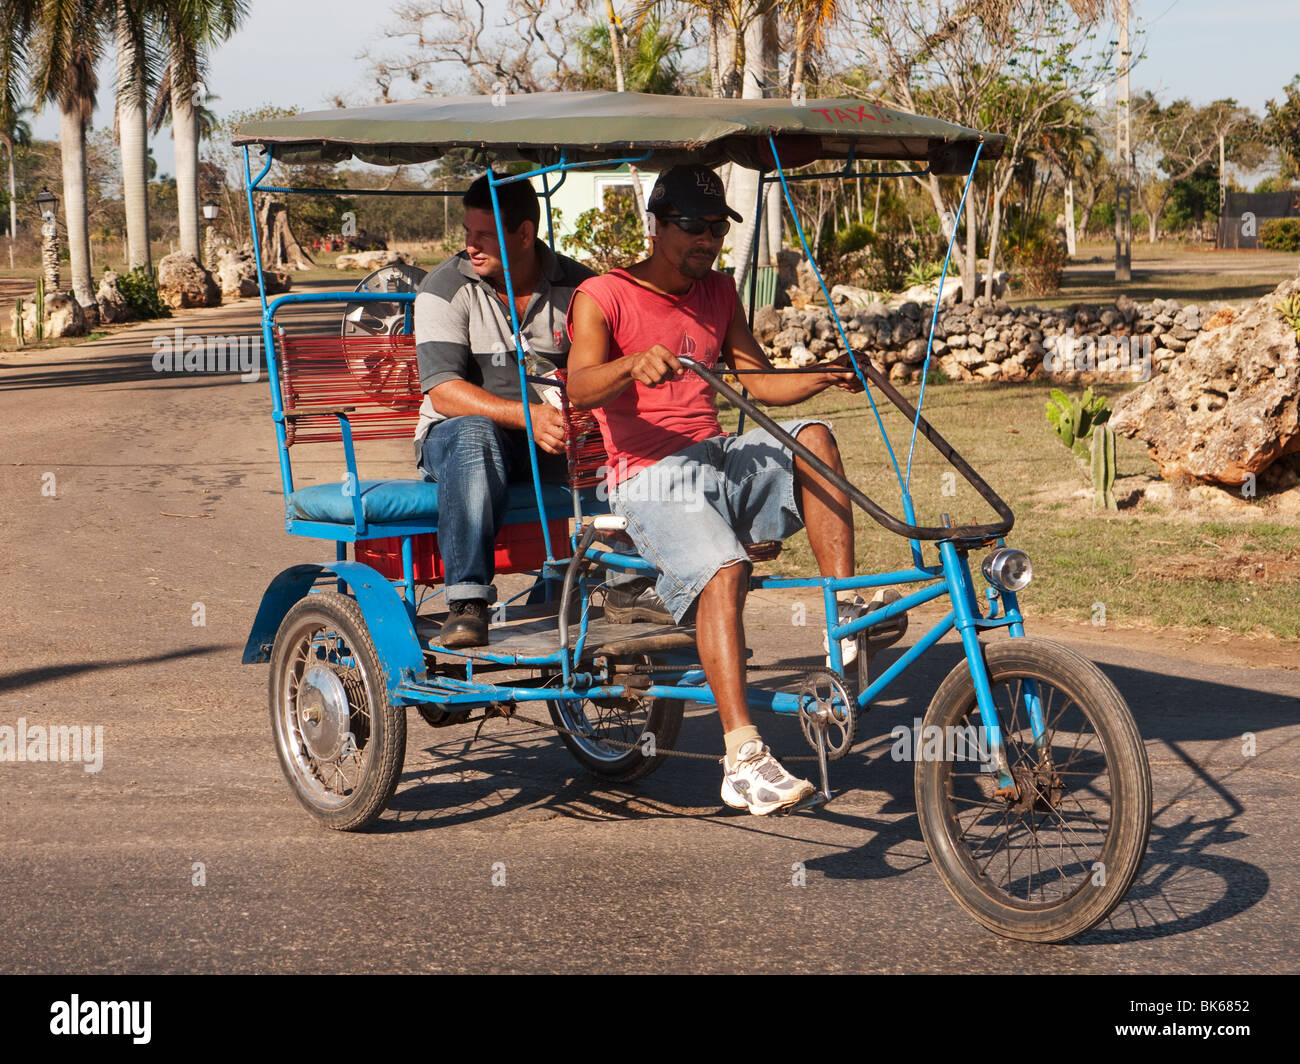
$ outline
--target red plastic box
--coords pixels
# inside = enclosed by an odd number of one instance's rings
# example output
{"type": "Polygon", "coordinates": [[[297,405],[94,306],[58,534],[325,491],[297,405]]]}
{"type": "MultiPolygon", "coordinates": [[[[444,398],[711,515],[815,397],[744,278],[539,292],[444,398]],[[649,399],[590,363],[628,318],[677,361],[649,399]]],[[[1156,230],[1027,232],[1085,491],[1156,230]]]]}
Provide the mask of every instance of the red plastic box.
{"type": "MultiPolygon", "coordinates": [[[[522,572],[539,569],[546,559],[545,543],[540,522],[504,526],[495,542],[495,569],[498,574],[522,572]]],[[[390,580],[400,580],[402,576],[401,539],[397,537],[362,541],[354,543],[355,560],[372,567],[390,580]]],[[[436,585],[444,582],[444,564],[438,548],[437,534],[414,535],[412,542],[414,577],[417,584],[436,585]]],[[[549,521],[549,531],[553,549],[560,558],[569,556],[569,519],[549,521]]]]}

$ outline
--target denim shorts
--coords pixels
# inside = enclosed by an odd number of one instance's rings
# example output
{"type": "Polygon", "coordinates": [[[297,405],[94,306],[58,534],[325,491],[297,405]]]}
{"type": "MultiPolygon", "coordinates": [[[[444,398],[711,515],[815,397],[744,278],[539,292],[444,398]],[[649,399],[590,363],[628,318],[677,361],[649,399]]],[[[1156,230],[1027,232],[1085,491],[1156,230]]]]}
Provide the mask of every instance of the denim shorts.
{"type": "MultiPolygon", "coordinates": [[[[619,483],[610,494],[611,511],[627,520],[627,530],[641,556],[659,570],[655,590],[679,623],[710,579],[725,566],[749,560],[743,544],[786,539],[804,527],[796,500],[793,453],[764,429],[756,429],[738,437],[713,437],[674,453],[619,483]]],[[[781,423],[781,428],[792,435],[813,424],[829,425],[823,421],[801,420],[781,423]]]]}

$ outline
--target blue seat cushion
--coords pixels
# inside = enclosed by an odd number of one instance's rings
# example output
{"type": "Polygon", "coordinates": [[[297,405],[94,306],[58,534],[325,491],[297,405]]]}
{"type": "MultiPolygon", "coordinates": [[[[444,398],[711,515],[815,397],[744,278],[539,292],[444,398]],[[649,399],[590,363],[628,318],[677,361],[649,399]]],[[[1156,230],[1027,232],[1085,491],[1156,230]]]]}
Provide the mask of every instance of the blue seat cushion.
{"type": "MultiPolygon", "coordinates": [[[[438,483],[414,479],[391,480],[361,480],[358,487],[365,519],[368,524],[384,524],[411,521],[425,521],[436,527],[438,514],[438,483]]],[[[302,487],[289,495],[287,500],[289,515],[296,519],[352,525],[353,521],[352,496],[344,493],[344,482],[302,487]]],[[[536,498],[531,483],[516,483],[509,486],[507,525],[537,521],[536,498]]],[[[571,491],[564,485],[543,483],[543,500],[549,516],[554,520],[572,515],[571,491]]],[[[584,504],[596,501],[583,492],[584,504]]],[[[607,512],[607,506],[601,506],[594,512],[607,512]]]]}

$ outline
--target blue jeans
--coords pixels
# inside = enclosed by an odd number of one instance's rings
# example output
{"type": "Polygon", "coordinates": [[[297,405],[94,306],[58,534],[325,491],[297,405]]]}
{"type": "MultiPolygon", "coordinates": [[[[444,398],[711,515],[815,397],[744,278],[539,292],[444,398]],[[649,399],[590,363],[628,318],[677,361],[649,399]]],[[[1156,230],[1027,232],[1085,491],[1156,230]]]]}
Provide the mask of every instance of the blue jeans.
{"type": "MultiPolygon", "coordinates": [[[[483,416],[459,416],[440,421],[431,428],[424,440],[420,465],[428,478],[438,482],[438,543],[445,570],[445,596],[448,603],[474,599],[496,602],[494,541],[504,523],[510,482],[531,480],[527,438],[522,431],[508,429],[483,416]]],[[[544,481],[563,482],[567,477],[564,457],[539,452],[539,470],[544,481]]]]}
{"type": "MultiPolygon", "coordinates": [[[[786,539],[804,526],[796,497],[793,453],[762,428],[738,437],[713,437],[674,453],[619,483],[610,495],[611,510],[627,519],[627,531],[641,556],[659,569],[656,592],[679,623],[706,584],[722,567],[750,560],[743,544],[786,539]]],[[[811,424],[829,425],[821,421],[802,420],[779,423],[792,437],[811,424]]]]}

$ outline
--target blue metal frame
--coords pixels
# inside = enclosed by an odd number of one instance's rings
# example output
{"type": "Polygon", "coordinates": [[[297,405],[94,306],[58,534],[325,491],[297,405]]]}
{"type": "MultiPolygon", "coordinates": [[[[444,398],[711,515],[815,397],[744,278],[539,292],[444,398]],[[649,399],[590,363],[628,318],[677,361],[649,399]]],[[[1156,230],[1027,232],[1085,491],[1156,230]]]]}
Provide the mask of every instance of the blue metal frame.
{"type": "MultiPolygon", "coordinates": [[[[418,639],[413,625],[415,609],[410,536],[430,529],[422,522],[367,526],[357,497],[352,527],[285,518],[291,533],[336,540],[339,559],[331,566],[297,566],[279,575],[266,592],[244,660],[266,660],[265,647],[288,608],[324,575],[337,575],[340,589],[348,585],[361,601],[385,667],[391,697],[400,704],[427,703],[468,709],[503,701],[559,700],[615,697],[626,689],[579,670],[587,637],[589,597],[585,579],[577,581],[582,607],[575,646],[540,655],[510,655],[483,649],[459,653],[418,639]],[[395,587],[368,567],[344,561],[347,541],[402,536],[404,578],[395,587]],[[559,686],[500,686],[473,680],[474,663],[560,669],[559,686]],[[424,649],[463,659],[468,679],[424,676],[424,649]]],[[[982,613],[967,562],[968,546],[950,539],[938,540],[938,565],[925,565],[919,540],[911,538],[912,568],[845,578],[751,578],[749,587],[821,589],[833,671],[845,673],[839,643],[946,594],[953,608],[856,698],[864,708],[939,640],[955,629],[960,637],[1003,786],[1010,785],[994,703],[977,633],[984,628],[1006,627],[1013,638],[1025,635],[1015,594],[989,590],[990,611],[982,613]],[[847,624],[838,622],[837,592],[923,583],[922,588],[847,624]]],[[[871,391],[811,253],[791,198],[789,183],[802,180],[904,177],[930,171],[855,172],[851,155],[840,173],[787,175],[781,165],[774,138],[768,138],[776,175],[761,175],[754,224],[761,224],[765,186],[779,182],[801,243],[823,290],[845,352],[863,386],[901,488],[903,512],[909,525],[916,524],[909,479],[925,384],[916,411],[905,476],[898,462],[871,391]]],[[[293,491],[274,339],[274,313],[285,305],[334,302],[412,302],[415,296],[392,293],[301,294],[282,296],[268,305],[261,270],[261,251],[254,221],[253,235],[263,316],[262,323],[285,498],[293,491]]],[[[569,163],[562,152],[559,162],[504,177],[487,170],[499,246],[505,246],[498,191],[503,185],[540,176],[546,201],[548,237],[554,242],[550,197],[571,170],[647,160],[652,152],[613,161],[569,163]],[[562,176],[552,187],[548,175],[557,172],[562,176]]],[[[656,683],[636,694],[716,704],[701,669],[684,665],[672,682],[656,683]]],[[[956,234],[983,144],[977,147],[952,226],[922,369],[928,370],[938,309],[956,234]]],[[[503,255],[506,289],[522,394],[527,394],[528,378],[509,262],[503,255]]],[[[797,715],[800,701],[795,695],[749,688],[750,706],[797,715]]],[[[585,550],[586,559],[626,571],[655,571],[643,558],[592,548],[585,550]]],[[[528,403],[524,404],[530,456],[530,472],[539,515],[545,510],[528,403]]],[[[273,150],[266,149],[266,164],[255,179],[244,148],[249,217],[255,219],[253,195],[273,163],[273,150]]],[[[563,575],[561,560],[555,557],[546,520],[541,521],[547,561],[540,575],[553,580],[563,575]]],[[[339,414],[349,478],[359,480],[346,415],[339,414]]],[[[1041,743],[1045,730],[1036,692],[1028,692],[1033,733],[1041,743]]],[[[571,547],[576,549],[584,512],[575,492],[571,547]]],[[[353,190],[309,190],[266,185],[266,191],[353,194],[353,190]]],[[[755,279],[751,268],[751,323],[755,279]]]]}

